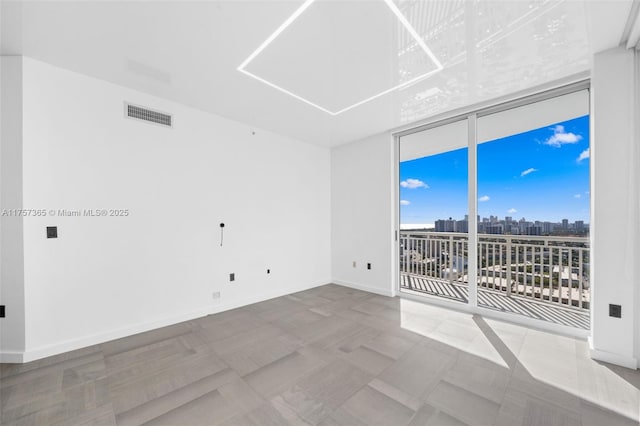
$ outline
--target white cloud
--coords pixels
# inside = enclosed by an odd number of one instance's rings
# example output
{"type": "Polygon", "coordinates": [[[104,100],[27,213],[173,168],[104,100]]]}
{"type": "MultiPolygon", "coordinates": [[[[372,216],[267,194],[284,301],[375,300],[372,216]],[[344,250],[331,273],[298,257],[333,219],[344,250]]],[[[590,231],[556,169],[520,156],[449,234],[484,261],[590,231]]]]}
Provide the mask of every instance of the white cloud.
{"type": "Polygon", "coordinates": [[[572,144],[576,143],[582,139],[582,136],[570,132],[566,132],[564,126],[561,125],[557,125],[552,129],[555,133],[547,139],[543,144],[549,145],[555,147],[560,147],[565,144],[572,144]]]}
{"type": "Polygon", "coordinates": [[[538,171],[539,170],[534,168],[530,168],[523,171],[522,171],[520,176],[522,177],[534,172],[538,171]]]}
{"type": "Polygon", "coordinates": [[[405,205],[410,205],[411,203],[407,200],[400,200],[400,205],[407,206],[405,205]]]}
{"type": "Polygon", "coordinates": [[[422,181],[418,179],[410,179],[403,180],[400,184],[401,187],[410,189],[423,188],[430,188],[427,184],[422,181]]]}
{"type": "Polygon", "coordinates": [[[574,198],[581,198],[581,194],[576,194],[575,193],[574,198]]]}
{"type": "Polygon", "coordinates": [[[483,195],[485,196],[481,196],[478,200],[480,202],[485,202],[490,200],[490,197],[487,195],[483,195]]]}
{"type": "Polygon", "coordinates": [[[507,213],[508,213],[512,214],[517,212],[518,211],[514,208],[512,208],[508,210],[507,213]]]}
{"type": "Polygon", "coordinates": [[[579,163],[586,159],[590,158],[590,148],[588,148],[582,152],[579,156],[576,161],[579,163]]]}

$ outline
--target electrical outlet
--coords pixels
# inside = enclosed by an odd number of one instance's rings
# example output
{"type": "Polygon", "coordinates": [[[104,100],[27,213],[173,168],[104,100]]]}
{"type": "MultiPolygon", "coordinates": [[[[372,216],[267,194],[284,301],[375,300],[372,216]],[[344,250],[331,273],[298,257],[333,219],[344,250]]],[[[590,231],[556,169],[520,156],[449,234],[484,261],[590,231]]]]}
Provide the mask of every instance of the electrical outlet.
{"type": "Polygon", "coordinates": [[[355,268],[356,268],[356,261],[353,261],[352,263],[352,267],[355,268]]]}
{"type": "Polygon", "coordinates": [[[235,281],[235,273],[230,273],[229,278],[229,279],[231,282],[235,281]]]}
{"type": "Polygon", "coordinates": [[[270,274],[270,269],[267,269],[267,274],[270,274]]]}
{"type": "Polygon", "coordinates": [[[212,293],[212,298],[215,299],[220,299],[221,295],[219,291],[217,291],[212,293]]]}
{"type": "Polygon", "coordinates": [[[372,269],[371,264],[372,263],[367,263],[367,269],[370,270],[372,269]]]}
{"type": "Polygon", "coordinates": [[[610,304],[609,307],[609,316],[612,317],[617,318],[621,318],[621,305],[610,304]]]}

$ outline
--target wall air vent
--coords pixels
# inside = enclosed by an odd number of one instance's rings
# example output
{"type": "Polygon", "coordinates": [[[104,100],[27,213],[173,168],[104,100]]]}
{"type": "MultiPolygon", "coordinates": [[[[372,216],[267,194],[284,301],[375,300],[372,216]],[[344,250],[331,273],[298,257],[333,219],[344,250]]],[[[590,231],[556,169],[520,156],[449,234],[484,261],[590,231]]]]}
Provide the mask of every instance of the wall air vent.
{"type": "Polygon", "coordinates": [[[153,110],[143,107],[125,103],[125,113],[126,117],[134,119],[141,120],[152,123],[168,127],[172,127],[172,116],[168,114],[153,110]]]}

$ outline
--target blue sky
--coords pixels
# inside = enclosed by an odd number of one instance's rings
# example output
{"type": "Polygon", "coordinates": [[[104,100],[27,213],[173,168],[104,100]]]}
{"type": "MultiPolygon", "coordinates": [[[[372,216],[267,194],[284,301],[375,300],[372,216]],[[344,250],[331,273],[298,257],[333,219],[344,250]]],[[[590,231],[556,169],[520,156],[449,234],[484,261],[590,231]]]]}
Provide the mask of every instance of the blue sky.
{"type": "MultiPolygon", "coordinates": [[[[506,216],[521,219],[558,222],[562,219],[590,221],[589,210],[589,116],[575,119],[478,145],[478,214],[482,217],[494,215],[502,219],[506,216]]],[[[432,224],[438,219],[462,219],[467,212],[467,148],[400,163],[400,174],[401,224],[432,224]]]]}

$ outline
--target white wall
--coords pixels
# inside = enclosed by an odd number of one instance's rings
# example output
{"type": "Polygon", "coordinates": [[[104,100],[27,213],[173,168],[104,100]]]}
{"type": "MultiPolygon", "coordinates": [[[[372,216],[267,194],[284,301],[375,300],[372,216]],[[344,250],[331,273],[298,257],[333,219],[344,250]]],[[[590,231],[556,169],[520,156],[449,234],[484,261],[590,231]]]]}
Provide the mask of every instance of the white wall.
{"type": "MultiPolygon", "coordinates": [[[[640,51],[636,50],[635,55],[635,117],[640,117],[640,51]]],[[[635,310],[640,309],[640,277],[640,262],[634,261],[636,282],[635,283],[636,303],[635,310]]],[[[636,337],[635,356],[638,363],[638,368],[640,368],[640,313],[636,313],[636,337]]],[[[635,129],[635,141],[634,145],[637,164],[640,165],[640,124],[634,119],[635,129]]],[[[640,191],[640,173],[636,168],[636,190],[635,194],[636,198],[636,206],[637,218],[640,218],[640,197],[637,192],[640,191]]],[[[640,245],[640,229],[637,228],[636,243],[640,245]]],[[[636,219],[636,226],[640,228],[639,219],[636,219]]],[[[640,256],[640,248],[638,248],[637,254],[640,256]]]]}
{"type": "Polygon", "coordinates": [[[23,261],[23,217],[14,215],[22,206],[22,57],[0,57],[0,213],[0,275],[0,303],[6,306],[5,318],[0,319],[0,351],[3,355],[2,359],[8,362],[20,361],[24,346],[24,284],[23,261]]]}
{"type": "Polygon", "coordinates": [[[591,349],[594,358],[636,368],[638,355],[635,339],[640,338],[640,324],[637,320],[636,294],[640,283],[638,262],[640,258],[639,196],[640,188],[638,184],[640,164],[640,153],[634,127],[640,114],[635,97],[636,72],[633,51],[616,48],[596,54],[594,58],[592,80],[592,193],[592,279],[593,285],[592,328],[591,349]],[[622,318],[609,318],[609,303],[622,305],[622,318]]]}
{"type": "Polygon", "coordinates": [[[129,217],[32,217],[24,219],[24,256],[26,312],[26,360],[32,359],[323,284],[330,282],[330,151],[98,80],[24,58],[24,207],[35,209],[129,209],[129,217]],[[124,118],[124,100],[171,113],[175,123],[172,129],[124,118]],[[58,239],[45,239],[45,227],[58,225],[58,239]],[[224,221],[224,247],[219,246],[219,223],[224,221]],[[237,275],[234,284],[227,280],[231,271],[237,275]],[[221,291],[221,299],[215,302],[212,292],[221,291]]]}
{"type": "Polygon", "coordinates": [[[332,206],[331,229],[332,276],[335,283],[387,295],[394,295],[395,275],[393,271],[394,246],[393,239],[395,201],[393,187],[395,181],[393,177],[394,169],[393,142],[390,134],[385,133],[331,149],[331,200],[332,206]],[[367,270],[367,263],[372,263],[372,270],[367,270]],[[351,266],[354,260],[357,267],[351,266]]]}

